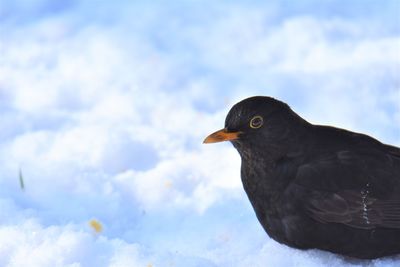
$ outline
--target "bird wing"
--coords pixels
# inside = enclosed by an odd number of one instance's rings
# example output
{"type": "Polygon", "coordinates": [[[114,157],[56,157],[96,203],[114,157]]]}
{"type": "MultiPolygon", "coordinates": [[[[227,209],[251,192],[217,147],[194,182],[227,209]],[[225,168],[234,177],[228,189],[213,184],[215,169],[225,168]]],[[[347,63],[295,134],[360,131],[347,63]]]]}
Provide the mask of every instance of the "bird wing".
{"type": "Polygon", "coordinates": [[[368,229],[372,229],[380,227],[389,228],[396,228],[400,229],[400,198],[381,200],[371,197],[370,197],[365,193],[349,190],[345,190],[335,193],[316,191],[310,192],[310,197],[305,204],[305,207],[310,217],[320,222],[327,223],[341,223],[355,228],[368,229]]]}
{"type": "Polygon", "coordinates": [[[356,228],[367,229],[382,228],[395,228],[400,229],[400,162],[399,151],[397,148],[384,153],[380,151],[360,151],[356,152],[342,151],[326,154],[299,166],[295,180],[291,186],[301,198],[303,207],[311,218],[323,223],[341,223],[356,228]]]}

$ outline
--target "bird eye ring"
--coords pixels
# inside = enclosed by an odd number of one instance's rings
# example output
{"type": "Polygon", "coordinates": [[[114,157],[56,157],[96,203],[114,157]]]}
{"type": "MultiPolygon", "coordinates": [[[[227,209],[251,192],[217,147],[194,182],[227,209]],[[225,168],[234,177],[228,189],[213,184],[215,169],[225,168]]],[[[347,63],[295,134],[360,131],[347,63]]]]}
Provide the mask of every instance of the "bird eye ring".
{"type": "Polygon", "coordinates": [[[263,124],[263,118],[260,116],[256,116],[252,118],[250,122],[250,127],[254,129],[260,128],[263,124]]]}

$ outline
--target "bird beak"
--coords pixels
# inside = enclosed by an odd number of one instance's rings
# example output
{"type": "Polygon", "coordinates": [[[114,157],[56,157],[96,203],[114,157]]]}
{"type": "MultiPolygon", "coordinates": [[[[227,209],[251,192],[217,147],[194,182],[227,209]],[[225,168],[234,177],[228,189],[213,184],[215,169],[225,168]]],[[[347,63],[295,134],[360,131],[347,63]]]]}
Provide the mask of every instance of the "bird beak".
{"type": "Polygon", "coordinates": [[[235,140],[239,138],[239,134],[242,132],[228,132],[226,128],[225,128],[223,129],[222,129],[213,133],[206,137],[203,143],[214,143],[218,142],[235,140]]]}

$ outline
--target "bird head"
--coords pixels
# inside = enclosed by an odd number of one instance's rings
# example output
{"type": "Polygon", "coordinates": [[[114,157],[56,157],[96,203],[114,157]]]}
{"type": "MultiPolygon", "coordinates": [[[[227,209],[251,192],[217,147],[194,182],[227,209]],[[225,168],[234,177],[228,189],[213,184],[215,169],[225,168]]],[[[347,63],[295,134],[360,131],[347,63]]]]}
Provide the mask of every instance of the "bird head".
{"type": "Polygon", "coordinates": [[[224,128],[213,133],[206,137],[203,143],[213,143],[225,141],[231,141],[235,147],[239,150],[254,147],[283,147],[285,140],[288,136],[294,132],[297,122],[304,121],[296,114],[292,111],[288,105],[271,97],[259,96],[255,96],[243,100],[233,106],[226,117],[224,128]]]}

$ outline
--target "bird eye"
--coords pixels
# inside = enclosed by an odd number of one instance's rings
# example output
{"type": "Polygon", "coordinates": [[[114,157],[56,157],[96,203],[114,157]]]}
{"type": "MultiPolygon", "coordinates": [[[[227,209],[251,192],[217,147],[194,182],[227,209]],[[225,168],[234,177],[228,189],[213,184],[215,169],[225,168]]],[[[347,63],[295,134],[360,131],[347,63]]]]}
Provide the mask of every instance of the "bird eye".
{"type": "Polygon", "coordinates": [[[256,116],[252,118],[250,122],[250,127],[254,129],[260,128],[263,124],[263,118],[260,116],[256,116]]]}

